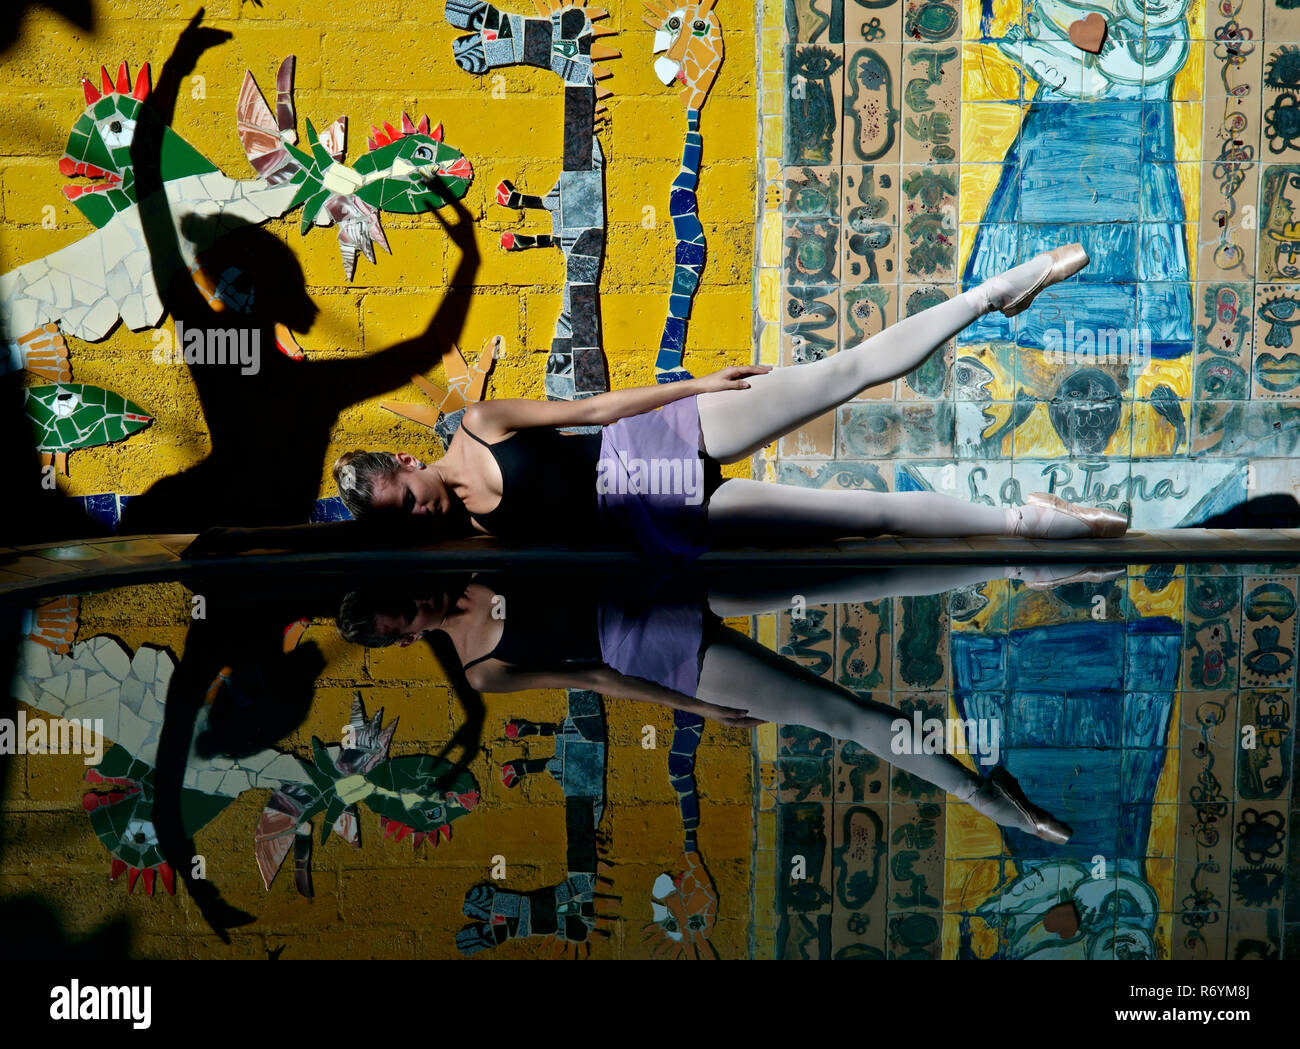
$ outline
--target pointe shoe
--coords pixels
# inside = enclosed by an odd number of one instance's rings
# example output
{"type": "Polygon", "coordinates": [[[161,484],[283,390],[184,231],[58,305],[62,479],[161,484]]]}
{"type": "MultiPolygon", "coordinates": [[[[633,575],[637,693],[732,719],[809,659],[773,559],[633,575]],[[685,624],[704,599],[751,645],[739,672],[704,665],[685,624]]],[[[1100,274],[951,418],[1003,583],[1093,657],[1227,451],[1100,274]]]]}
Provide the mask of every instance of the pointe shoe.
{"type": "Polygon", "coordinates": [[[1071,516],[1087,525],[1093,538],[1116,538],[1124,535],[1128,528],[1128,521],[1125,515],[1113,510],[1097,507],[1082,506],[1070,503],[1052,494],[1040,492],[1028,494],[1026,502],[1042,508],[1071,516]]]}
{"type": "Polygon", "coordinates": [[[1002,826],[1014,826],[1043,840],[1056,844],[1066,844],[1074,834],[1071,828],[1030,803],[1017,782],[1001,765],[995,767],[971,798],[969,803],[1002,826]],[[985,811],[985,807],[992,809],[999,807],[1008,808],[1018,817],[1019,823],[1005,823],[990,812],[985,811]]]}
{"type": "Polygon", "coordinates": [[[1043,578],[1022,580],[1027,588],[1037,590],[1048,590],[1067,584],[1081,582],[1098,583],[1123,576],[1127,570],[1123,567],[1108,567],[1093,566],[1071,572],[1068,568],[1064,569],[1068,574],[1043,578]]]}
{"type": "Polygon", "coordinates": [[[1012,317],[1024,311],[1032,302],[1035,296],[1045,288],[1062,281],[1078,272],[1089,264],[1090,260],[1086,251],[1080,243],[1072,243],[1052,250],[1046,253],[1052,261],[1048,269],[1031,288],[999,310],[1005,317],[1012,317]]]}

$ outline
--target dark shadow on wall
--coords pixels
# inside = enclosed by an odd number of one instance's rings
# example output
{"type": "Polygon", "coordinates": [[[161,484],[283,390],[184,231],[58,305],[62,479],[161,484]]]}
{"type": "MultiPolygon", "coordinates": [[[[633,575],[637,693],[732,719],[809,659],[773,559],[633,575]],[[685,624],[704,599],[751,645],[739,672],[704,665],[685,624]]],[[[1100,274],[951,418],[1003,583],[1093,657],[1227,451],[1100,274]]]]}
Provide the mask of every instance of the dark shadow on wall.
{"type": "MultiPolygon", "coordinates": [[[[4,491],[7,506],[0,522],[0,545],[105,535],[107,530],[85,514],[79,504],[65,497],[56,489],[42,487],[43,476],[24,409],[22,372],[0,377],[0,491],[4,491]]],[[[20,38],[29,10],[43,8],[59,15],[77,28],[93,33],[98,26],[91,0],[10,0],[0,18],[0,55],[7,54],[20,38]]]]}
{"type": "Polygon", "coordinates": [[[0,16],[0,55],[4,54],[17,42],[29,11],[40,8],[53,12],[78,28],[93,33],[98,27],[92,0],[8,0],[4,14],[0,16]]]}
{"type": "MultiPolygon", "coordinates": [[[[49,900],[29,894],[8,896],[0,901],[0,961],[126,959],[130,954],[132,927],[127,919],[117,918],[104,922],[88,934],[73,934],[67,929],[59,912],[49,900]]],[[[8,685],[13,680],[23,618],[23,608],[16,602],[0,600],[0,679],[8,685]]],[[[12,755],[0,752],[0,807],[11,795],[12,755]]],[[[0,692],[0,718],[13,725],[17,717],[17,702],[8,686],[0,692]]],[[[0,861],[4,858],[9,838],[7,820],[0,813],[0,861]]]]}
{"type": "Polygon", "coordinates": [[[163,479],[127,504],[118,530],[125,534],[198,531],[219,525],[274,526],[306,524],[316,500],[330,434],[340,412],[354,403],[402,388],[412,375],[430,370],[462,332],[479,260],[469,212],[459,202],[447,205],[458,217],[453,225],[434,213],[461,254],[446,291],[422,334],[379,352],[336,359],[295,360],[276,349],[276,324],[305,334],[319,312],[308,294],[300,264],[289,247],[264,230],[252,225],[221,234],[196,215],[173,215],[163,191],[160,164],[164,129],[169,122],[181,87],[205,50],[223,43],[231,34],[200,26],[201,10],[181,35],[138,122],[131,149],[139,199],[154,204],[141,206],[145,237],[165,310],[188,332],[238,332],[249,349],[236,363],[188,363],[211,439],[211,452],[199,465],[163,479]],[[214,309],[192,279],[181,251],[176,220],[191,243],[213,243],[198,255],[201,267],[215,277],[234,267],[240,272],[240,289],[254,291],[250,313],[214,309]]]}
{"type": "MultiPolygon", "coordinates": [[[[0,490],[5,493],[6,508],[0,519],[0,545],[106,534],[106,530],[86,515],[77,504],[57,491],[41,487],[42,475],[29,424],[24,413],[22,372],[0,377],[0,490]]],[[[0,902],[0,961],[119,959],[127,956],[131,937],[129,922],[110,920],[86,937],[75,937],[68,932],[59,913],[46,900],[31,896],[12,896],[0,902]]],[[[55,12],[79,29],[94,33],[97,24],[91,0],[12,0],[0,16],[0,56],[7,54],[20,37],[28,11],[39,7],[55,12]]],[[[0,718],[14,720],[18,706],[8,686],[15,668],[22,609],[11,603],[0,601],[0,679],[6,686],[0,693],[0,718]]],[[[12,755],[0,753],[0,804],[10,795],[12,755]]],[[[8,836],[5,821],[0,818],[0,859],[4,854],[8,836]]]]}
{"type": "Polygon", "coordinates": [[[1293,495],[1277,493],[1248,499],[1225,511],[1204,520],[1196,527],[1229,529],[1250,528],[1300,528],[1300,504],[1293,495]]]}

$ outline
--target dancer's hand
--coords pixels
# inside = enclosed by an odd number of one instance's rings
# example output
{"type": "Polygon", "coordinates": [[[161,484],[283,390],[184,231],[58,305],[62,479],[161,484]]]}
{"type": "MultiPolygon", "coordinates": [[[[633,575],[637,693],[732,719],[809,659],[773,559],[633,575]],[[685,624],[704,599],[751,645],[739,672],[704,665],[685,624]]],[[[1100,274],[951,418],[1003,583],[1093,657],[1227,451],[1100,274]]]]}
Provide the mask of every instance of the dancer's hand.
{"type": "Polygon", "coordinates": [[[724,368],[694,381],[697,393],[749,388],[750,384],[744,380],[748,376],[764,374],[772,370],[772,366],[760,365],[743,365],[724,368]]]}

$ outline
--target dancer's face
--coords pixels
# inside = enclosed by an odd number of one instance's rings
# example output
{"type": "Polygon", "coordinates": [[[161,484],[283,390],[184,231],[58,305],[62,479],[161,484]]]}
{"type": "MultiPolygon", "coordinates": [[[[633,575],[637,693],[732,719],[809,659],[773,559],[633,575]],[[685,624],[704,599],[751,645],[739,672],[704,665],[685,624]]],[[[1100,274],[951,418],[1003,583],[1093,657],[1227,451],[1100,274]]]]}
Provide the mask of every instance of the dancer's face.
{"type": "Polygon", "coordinates": [[[375,631],[385,637],[397,638],[397,645],[405,647],[421,639],[426,633],[442,626],[450,610],[450,601],[447,595],[435,595],[434,597],[414,599],[403,609],[389,613],[376,613],[375,618],[375,631]]]}
{"type": "Polygon", "coordinates": [[[396,453],[399,469],[395,476],[378,479],[375,483],[372,505],[377,510],[393,510],[412,514],[444,516],[452,509],[453,495],[443,481],[438,470],[429,466],[407,453],[396,453]]]}

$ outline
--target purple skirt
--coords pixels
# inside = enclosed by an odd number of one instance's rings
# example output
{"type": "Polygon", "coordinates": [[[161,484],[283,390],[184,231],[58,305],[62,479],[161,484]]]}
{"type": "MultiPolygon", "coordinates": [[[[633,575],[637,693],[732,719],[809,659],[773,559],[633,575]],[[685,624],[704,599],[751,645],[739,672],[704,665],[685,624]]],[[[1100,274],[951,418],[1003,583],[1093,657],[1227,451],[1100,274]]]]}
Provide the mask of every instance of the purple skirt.
{"type": "Polygon", "coordinates": [[[645,679],[695,698],[699,682],[700,652],[703,635],[703,610],[699,601],[656,604],[641,608],[627,608],[608,602],[601,604],[598,613],[598,632],[603,661],[619,673],[645,679]]]}
{"type": "Polygon", "coordinates": [[[601,453],[596,469],[601,518],[614,529],[635,540],[649,559],[681,563],[698,557],[708,547],[707,500],[721,482],[719,465],[700,451],[700,426],[695,396],[670,403],[657,410],[626,418],[602,428],[601,453]]]}

